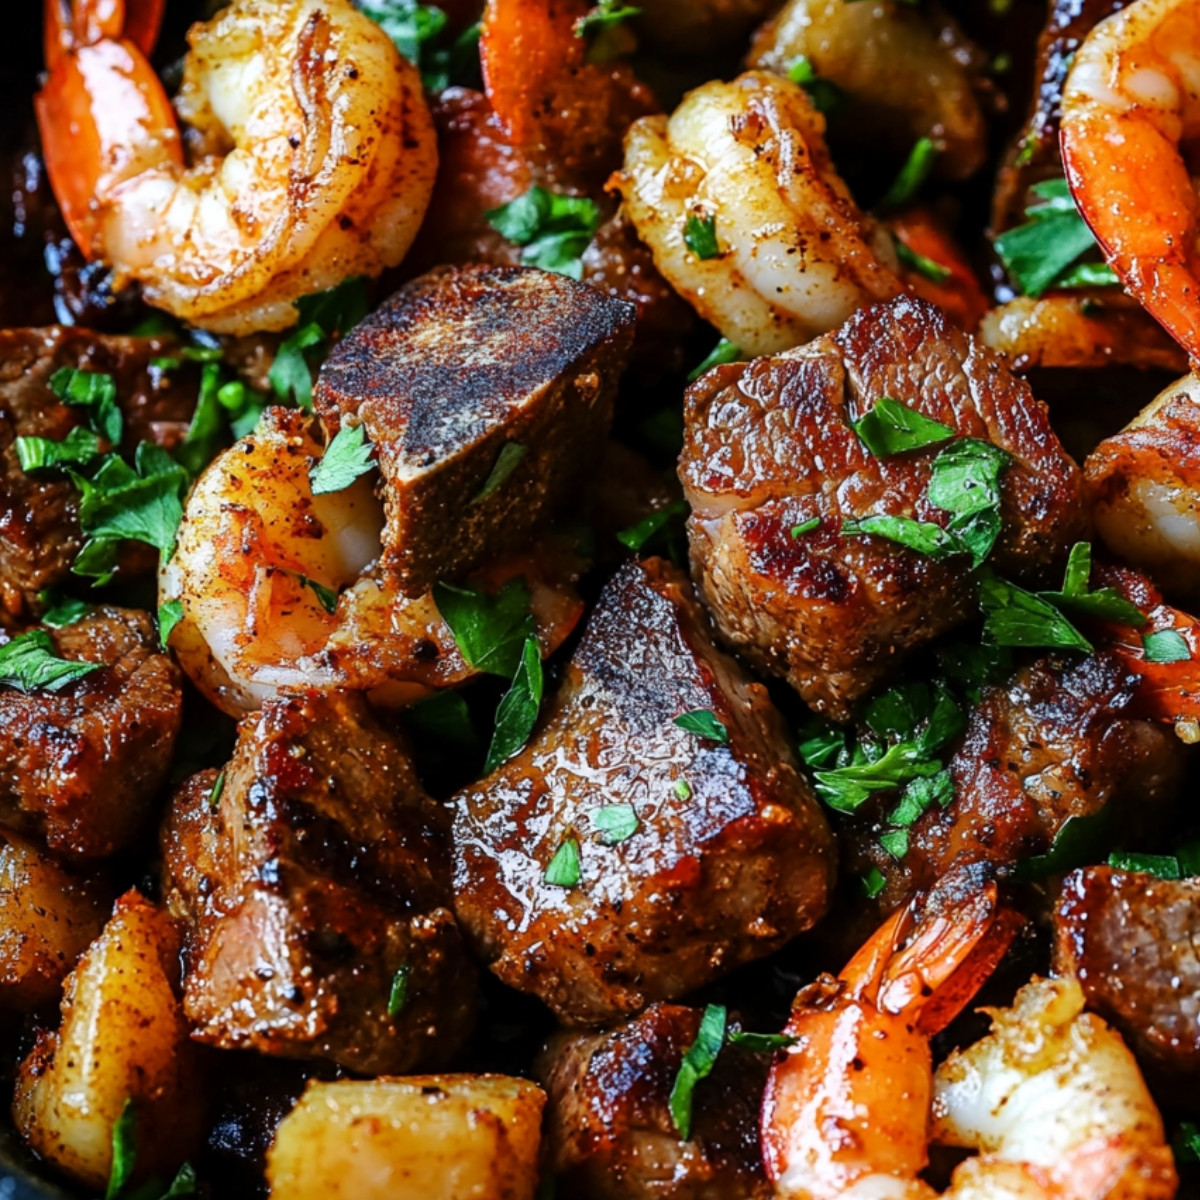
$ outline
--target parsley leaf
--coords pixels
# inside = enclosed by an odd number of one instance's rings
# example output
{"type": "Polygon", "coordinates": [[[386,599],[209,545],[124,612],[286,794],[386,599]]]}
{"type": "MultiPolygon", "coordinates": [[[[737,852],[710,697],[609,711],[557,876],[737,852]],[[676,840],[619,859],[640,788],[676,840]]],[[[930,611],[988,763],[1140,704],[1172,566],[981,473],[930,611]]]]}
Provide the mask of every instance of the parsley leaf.
{"type": "Polygon", "coordinates": [[[819,528],[821,524],[821,517],[815,516],[804,521],[792,526],[790,533],[793,539],[797,539],[802,536],[819,528]]]}
{"type": "Polygon", "coordinates": [[[897,861],[901,861],[908,852],[910,834],[907,829],[891,829],[881,834],[878,839],[881,846],[897,861]]]}
{"type": "Polygon", "coordinates": [[[692,1126],[694,1093],[697,1083],[711,1073],[724,1043],[727,1011],[723,1006],[710,1004],[705,1008],[696,1037],[685,1053],[669,1099],[669,1106],[675,1128],[684,1141],[690,1138],[692,1126]]]}
{"type": "Polygon", "coordinates": [[[676,782],[672,790],[677,799],[684,801],[691,799],[693,795],[693,790],[686,778],[680,778],[676,782]]]}
{"type": "Polygon", "coordinates": [[[350,486],[354,481],[374,468],[373,443],[367,438],[364,425],[343,424],[326,447],[323,456],[310,471],[309,475],[313,494],[317,495],[338,492],[350,486]]]}
{"type": "Polygon", "coordinates": [[[878,514],[855,520],[844,520],[840,530],[843,536],[879,535],[933,559],[943,559],[963,552],[963,548],[958,539],[940,526],[930,522],[922,522],[906,517],[878,514]]]}
{"type": "Polygon", "coordinates": [[[1171,1139],[1171,1149],[1176,1162],[1189,1164],[1200,1163],[1200,1127],[1194,1122],[1182,1120],[1171,1139]]]}
{"type": "Polygon", "coordinates": [[[936,284],[945,283],[953,273],[951,269],[916,251],[899,238],[894,236],[893,244],[897,257],[901,264],[925,278],[936,284]]]}
{"type": "Polygon", "coordinates": [[[820,113],[827,114],[836,109],[843,100],[843,92],[836,84],[819,76],[810,59],[801,54],[793,61],[788,70],[788,78],[806,91],[813,106],[820,113]]]}
{"type": "Polygon", "coordinates": [[[459,587],[440,583],[434,585],[433,596],[439,612],[448,625],[467,664],[477,670],[512,678],[522,659],[525,642],[534,632],[534,622],[529,610],[530,594],[523,578],[510,579],[494,596],[475,587],[459,587]]]}
{"type": "Polygon", "coordinates": [[[66,405],[85,408],[88,427],[95,433],[104,438],[114,447],[120,443],[123,429],[123,418],[117,403],[117,390],[114,378],[108,374],[65,367],[56,371],[48,380],[51,391],[66,405]]]}
{"type": "Polygon", "coordinates": [[[939,152],[935,143],[929,137],[922,137],[916,141],[899,173],[880,202],[880,207],[893,208],[903,207],[915,196],[929,176],[939,152]]]}
{"type": "Polygon", "coordinates": [[[899,742],[890,746],[881,757],[873,761],[868,759],[861,746],[857,747],[850,762],[843,766],[813,772],[817,793],[828,806],[842,812],[853,812],[874,793],[894,790],[918,777],[936,775],[941,769],[941,762],[928,760],[914,742],[899,742]]]}
{"type": "Polygon", "coordinates": [[[713,349],[687,376],[687,383],[694,382],[713,367],[738,361],[742,358],[742,351],[737,345],[727,339],[722,337],[713,349]]]}
{"type": "Polygon", "coordinates": [[[591,815],[591,822],[600,834],[606,845],[616,845],[630,838],[639,828],[639,821],[635,810],[631,804],[620,803],[603,807],[594,811],[591,815]]]}
{"type": "Polygon", "coordinates": [[[536,722],[542,701],[544,681],[540,647],[536,637],[531,634],[525,640],[520,661],[510,687],[497,708],[493,735],[483,769],[485,775],[490,773],[517,753],[525,744],[536,722]]]}
{"type": "Polygon", "coordinates": [[[93,672],[103,669],[103,664],[65,660],[58,656],[50,635],[41,629],[34,629],[14,637],[0,648],[0,686],[9,687],[24,692],[38,690],[57,692],[93,672]]]}
{"type": "Polygon", "coordinates": [[[601,0],[598,4],[575,23],[574,32],[577,37],[587,37],[642,13],[642,8],[622,4],[620,0],[601,0]]]}
{"type": "Polygon", "coordinates": [[[386,1011],[389,1018],[395,1019],[403,1010],[407,1003],[411,973],[410,965],[404,964],[396,970],[390,989],[386,1011]]]}
{"type": "Polygon", "coordinates": [[[294,303],[298,314],[298,329],[281,344],[268,374],[268,379],[279,400],[285,403],[292,399],[301,409],[312,410],[312,368],[327,352],[335,335],[345,336],[369,313],[368,281],[365,276],[355,276],[333,288],[301,298],[294,303]]]}
{"type": "Polygon", "coordinates": [[[168,645],[171,633],[182,619],[184,614],[182,601],[176,600],[170,600],[159,605],[158,612],[159,636],[161,646],[165,649],[168,645]]]}
{"type": "Polygon", "coordinates": [[[112,1161],[108,1183],[105,1193],[105,1200],[116,1200],[127,1184],[133,1172],[136,1158],[136,1113],[131,1099],[127,1098],[120,1114],[113,1127],[111,1137],[112,1161]]]}
{"type": "Polygon", "coordinates": [[[330,614],[335,613],[338,605],[339,597],[338,591],[323,584],[301,573],[297,573],[296,577],[299,583],[312,591],[325,611],[330,614]]]}
{"type": "Polygon", "coordinates": [[[1131,853],[1125,852],[1115,852],[1109,855],[1107,862],[1110,867],[1127,872],[1149,874],[1157,878],[1167,880],[1180,880],[1183,876],[1179,861],[1175,856],[1131,853]]]}
{"type": "Polygon", "coordinates": [[[1191,654],[1187,643],[1178,631],[1170,629],[1145,634],[1143,638],[1143,645],[1145,660],[1151,663],[1169,663],[1190,660],[1191,654]]]}
{"type": "Polygon", "coordinates": [[[447,14],[439,8],[418,3],[414,0],[375,0],[363,5],[361,10],[383,28],[402,55],[419,68],[425,88],[434,93],[444,91],[454,80],[469,86],[477,75],[479,26],[475,24],[460,34],[447,46],[442,39],[448,24],[447,14]]]}
{"type": "Polygon", "coordinates": [[[779,1050],[788,1048],[798,1043],[797,1038],[784,1034],[768,1034],[737,1030],[731,1030],[726,1038],[727,1044],[753,1053],[773,1053],[779,1050]]]}
{"type": "Polygon", "coordinates": [[[66,437],[59,441],[33,436],[21,436],[14,439],[13,445],[22,471],[27,472],[43,469],[73,466],[86,466],[101,456],[101,440],[96,433],[81,425],[70,430],[66,437]]]}
{"type": "Polygon", "coordinates": [[[720,249],[715,230],[716,216],[711,214],[700,216],[690,213],[685,221],[684,241],[688,248],[701,260],[709,260],[720,256],[720,249]]]}
{"type": "Polygon", "coordinates": [[[281,343],[268,374],[268,379],[278,399],[284,403],[293,403],[305,410],[312,410],[312,373],[307,352],[326,345],[325,333],[316,324],[309,324],[301,327],[281,343]]]}
{"type": "Polygon", "coordinates": [[[1075,649],[1090,652],[1092,645],[1051,602],[989,572],[980,581],[980,605],[985,616],[984,636],[999,646],[1075,649]]]}
{"type": "Polygon", "coordinates": [[[600,214],[597,205],[589,198],[552,193],[535,184],[527,192],[508,203],[485,213],[488,223],[509,241],[522,248],[521,262],[566,275],[577,280],[582,278],[582,255],[599,226],[600,214]]]}
{"type": "Polygon", "coordinates": [[[568,835],[559,846],[543,874],[544,881],[549,884],[569,889],[578,886],[582,878],[579,841],[572,835],[568,835]]]}
{"type": "Polygon", "coordinates": [[[1114,810],[1107,806],[1095,813],[1084,816],[1069,816],[1059,828],[1046,852],[1028,858],[1016,864],[1012,877],[1019,882],[1030,882],[1067,871],[1095,860],[1097,847],[1111,831],[1114,810]]]}
{"type": "Polygon", "coordinates": [[[864,893],[869,900],[878,896],[886,885],[886,879],[882,872],[875,866],[871,866],[861,880],[864,893]]]}
{"type": "Polygon", "coordinates": [[[215,779],[209,794],[208,801],[208,806],[211,811],[216,811],[219,806],[222,795],[224,791],[226,779],[226,770],[222,769],[215,779]]]}
{"type": "Polygon", "coordinates": [[[73,624],[88,616],[95,611],[96,606],[86,602],[70,597],[53,600],[49,593],[41,593],[38,600],[49,606],[40,620],[42,625],[55,629],[62,628],[73,624]]]}
{"type": "Polygon", "coordinates": [[[209,361],[202,369],[201,382],[197,404],[183,442],[176,451],[176,457],[187,469],[195,477],[215,456],[222,443],[225,425],[225,410],[219,399],[222,372],[219,363],[209,361]]]}
{"type": "Polygon", "coordinates": [[[1119,622],[1139,627],[1146,623],[1145,615],[1135,605],[1110,586],[1089,591],[1092,557],[1090,543],[1078,542],[1071,548],[1061,591],[1038,593],[1042,598],[1061,610],[1084,617],[1100,620],[1119,622]]]}
{"type": "Polygon", "coordinates": [[[873,408],[852,424],[854,431],[875,457],[883,459],[902,453],[921,449],[944,442],[955,437],[956,432],[952,427],[927,417],[915,410],[889,397],[878,398],[873,408]]]}
{"type": "Polygon", "coordinates": [[[690,711],[674,718],[674,724],[684,730],[698,737],[709,739],[726,745],[729,740],[728,730],[711,709],[699,709],[690,711]]]}
{"type": "Polygon", "coordinates": [[[688,505],[683,501],[676,501],[654,511],[633,526],[619,532],[615,536],[620,543],[635,553],[639,552],[675,518],[688,512],[688,505]]]}
{"type": "Polygon", "coordinates": [[[1031,190],[1041,202],[1026,208],[1027,222],[1003,233],[994,240],[994,247],[1015,285],[1027,295],[1035,297],[1057,284],[1075,261],[1097,245],[1091,231],[1078,212],[1066,181],[1060,178],[1047,180],[1034,185],[1031,190]]]}
{"type": "Polygon", "coordinates": [[[479,490],[473,498],[473,502],[477,502],[491,495],[503,485],[527,454],[527,446],[514,442],[508,442],[500,450],[488,476],[479,490]]]}

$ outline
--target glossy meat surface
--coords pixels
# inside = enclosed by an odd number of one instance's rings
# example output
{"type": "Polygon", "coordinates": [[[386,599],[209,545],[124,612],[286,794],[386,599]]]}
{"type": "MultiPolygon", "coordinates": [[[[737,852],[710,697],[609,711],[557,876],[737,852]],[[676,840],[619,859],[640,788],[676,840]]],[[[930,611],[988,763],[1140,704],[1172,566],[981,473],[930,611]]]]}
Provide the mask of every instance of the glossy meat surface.
{"type": "Polygon", "coordinates": [[[831,837],[815,801],[797,773],[782,724],[764,691],[712,645],[703,615],[682,575],[659,559],[622,566],[603,591],[560,687],[532,741],[518,756],[454,799],[456,910],[477,953],[505,983],[540,997],[567,1025],[597,1023],[632,1014],[653,1000],[677,998],[740,964],[769,953],[814,923],[825,912],[833,871],[831,837]],[[627,839],[608,845],[595,823],[597,810],[618,804],[631,805],[639,826],[627,839]],[[548,884],[544,873],[561,845],[574,838],[582,866],[577,887],[548,884]],[[728,745],[685,731],[674,719],[695,710],[710,710],[728,731],[728,745]]]}
{"type": "MultiPolygon", "coordinates": [[[[1065,880],[1055,917],[1058,967],[1078,975],[1089,1007],[1117,1026],[1149,1069],[1178,1083],[1194,1081],[1200,1068],[1200,879],[1160,880],[1151,875],[1098,866],[1072,872],[1065,880]]],[[[1190,1104],[1194,1094],[1184,1089],[1183,1098],[1190,1104]]]]}
{"type": "Polygon", "coordinates": [[[712,1074],[697,1086],[693,1099],[691,1137],[684,1142],[674,1125],[668,1102],[684,1056],[698,1033],[701,1015],[698,1009],[659,1003],[628,1022],[602,1033],[563,1033],[553,1036],[534,1067],[548,1095],[545,1138],[550,1165],[563,1193],[579,1200],[764,1200],[773,1193],[763,1171],[757,1125],[770,1057],[730,1047],[723,1048],[712,1074]]]}
{"type": "Polygon", "coordinates": [[[316,409],[332,433],[345,420],[362,423],[375,446],[382,475],[386,520],[383,562],[406,594],[418,595],[438,580],[456,577],[497,553],[522,548],[534,527],[570,492],[591,451],[607,434],[615,391],[633,335],[634,308],[561,276],[528,268],[478,266],[436,270],[407,285],[343,340],[323,367],[315,394],[316,409]],[[522,446],[521,458],[499,486],[484,488],[506,444],[522,446]]]}
{"type": "Polygon", "coordinates": [[[181,439],[195,404],[197,377],[193,369],[166,372],[151,366],[150,359],[167,353],[172,345],[166,340],[109,336],[60,327],[0,331],[0,614],[18,618],[40,611],[36,592],[64,582],[83,541],[78,522],[76,487],[58,470],[24,474],[12,443],[19,435],[61,440],[82,420],[82,410],[62,404],[49,388],[49,380],[60,368],[67,367],[111,374],[116,382],[119,404],[125,418],[125,446],[131,451],[141,439],[169,445],[181,439]]]}
{"type": "Polygon", "coordinates": [[[143,829],[151,806],[165,781],[181,719],[182,698],[179,671],[160,649],[152,618],[146,612],[105,607],[71,625],[48,631],[58,656],[70,660],[102,663],[106,666],[55,692],[0,690],[0,820],[8,827],[42,836],[54,853],[70,857],[93,858],[109,855],[131,843],[143,829]]]}
{"type": "Polygon", "coordinates": [[[685,443],[679,472],[693,510],[688,527],[694,575],[722,638],[758,666],[787,678],[810,705],[838,719],[896,666],[903,651],[937,637],[976,610],[965,556],[940,562],[878,537],[842,537],[841,521],[881,513],[943,523],[950,515],[930,505],[925,495],[933,455],[928,452],[876,459],[850,427],[883,396],[1007,451],[1013,459],[1000,480],[1003,529],[992,560],[1000,573],[1021,580],[1046,580],[1086,525],[1079,471],[1052,433],[1044,407],[999,361],[927,303],[904,297],[857,312],[840,329],[797,350],[713,370],[690,389],[685,402],[685,443]],[[819,527],[794,538],[790,530],[816,516],[819,527]]]}
{"type": "Polygon", "coordinates": [[[282,1056],[327,1058],[364,1073],[399,1072],[449,1059],[469,1031],[474,1011],[475,983],[449,905],[449,869],[442,812],[420,788],[406,752],[377,723],[362,700],[351,694],[312,694],[269,703],[244,722],[214,807],[215,772],[194,776],[176,796],[163,836],[167,907],[185,929],[185,1010],[197,1039],[224,1048],[251,1048],[282,1056]],[[387,1014],[397,972],[405,973],[406,1000],[387,1014]]]}

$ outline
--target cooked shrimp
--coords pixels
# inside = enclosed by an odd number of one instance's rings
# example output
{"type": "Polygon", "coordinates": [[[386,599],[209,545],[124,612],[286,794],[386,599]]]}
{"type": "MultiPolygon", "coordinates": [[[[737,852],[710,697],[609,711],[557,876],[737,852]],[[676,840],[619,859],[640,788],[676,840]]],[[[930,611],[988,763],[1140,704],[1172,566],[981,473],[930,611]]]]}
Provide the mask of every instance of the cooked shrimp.
{"type": "Polygon", "coordinates": [[[763,1150],[778,1197],[811,1200],[857,1197],[866,1200],[934,1200],[938,1193],[921,1178],[930,1140],[983,1151],[957,1168],[943,1196],[958,1200],[1069,1200],[1161,1200],[1173,1197],[1176,1180],[1161,1121],[1129,1050],[1100,1019],[1082,1014],[1082,993],[1074,981],[1037,979],[1020,992],[1012,1010],[992,1011],[994,1031],[974,1047],[950,1057],[934,1076],[928,1039],[960,1010],[1005,951],[1020,920],[997,906],[994,884],[968,898],[959,898],[912,928],[910,910],[899,910],[862,948],[837,980],[822,979],[799,995],[786,1031],[799,1040],[773,1067],[763,1107],[763,1150]]]}
{"type": "MultiPolygon", "coordinates": [[[[119,285],[138,281],[148,302],[202,328],[237,334],[285,328],[296,321],[295,300],[359,274],[375,274],[401,260],[415,236],[429,199],[436,170],[436,144],[419,74],[397,51],[386,34],[347,0],[235,0],[210,22],[193,26],[177,109],[188,128],[189,165],[177,121],[164,90],[132,35],[146,41],[141,23],[122,37],[106,24],[88,23],[79,10],[112,10],[103,0],[77,0],[75,32],[67,32],[60,17],[46,41],[60,49],[36,105],[48,175],[72,235],[86,255],[112,265],[119,285]],[[80,29],[99,40],[79,40],[80,29]]],[[[55,12],[61,0],[47,0],[47,14],[55,12]]]]}
{"type": "Polygon", "coordinates": [[[935,167],[941,175],[964,179],[982,165],[986,152],[987,127],[973,87],[972,68],[981,65],[984,56],[968,43],[957,27],[945,16],[934,17],[916,5],[895,0],[853,4],[842,0],[792,0],[755,35],[747,61],[749,65],[784,75],[801,58],[807,59],[820,77],[836,85],[847,99],[847,110],[837,129],[878,150],[898,147],[902,152],[923,136],[931,138],[941,151],[935,167]]]}
{"type": "Polygon", "coordinates": [[[1124,285],[1180,343],[1194,361],[1200,357],[1200,204],[1180,147],[1183,139],[1193,137],[1200,118],[1200,78],[1197,73],[1200,39],[1195,0],[1138,0],[1098,24],[1077,49],[1062,97],[1061,144],[1066,175],[1077,206],[1124,285]]]}
{"type": "Polygon", "coordinates": [[[648,117],[634,123],[626,135],[624,169],[614,180],[640,238],[650,247],[659,271],[694,308],[748,355],[767,354],[790,348],[838,325],[863,303],[889,298],[903,291],[891,238],[860,211],[832,165],[824,140],[825,123],[800,86],[764,72],[747,72],[730,83],[711,82],[689,93],[670,117],[648,117]],[[695,237],[703,225],[717,241],[712,257],[695,237]]]}
{"type": "MultiPolygon", "coordinates": [[[[409,600],[376,571],[385,517],[368,474],[338,492],[314,495],[308,472],[324,452],[307,415],[297,410],[269,409],[255,432],[215,459],[190,493],[174,553],[160,575],[160,602],[180,602],[184,613],[169,637],[181,666],[201,691],[220,709],[238,717],[287,690],[347,688],[368,691],[377,703],[401,705],[472,676],[429,593],[409,600]]],[[[492,591],[520,574],[529,585],[537,630],[547,651],[557,647],[579,618],[583,606],[570,584],[571,572],[531,554],[508,560],[472,578],[492,591]]]]}
{"type": "Polygon", "coordinates": [[[1034,979],[1019,991],[1010,1009],[990,1009],[992,1032],[968,1048],[951,1054],[935,1072],[932,1141],[980,1151],[957,1168],[948,1194],[959,1200],[1070,1198],[1140,1200],[1170,1200],[1178,1183],[1161,1119],[1132,1054],[1118,1034],[1096,1015],[1083,1012],[1084,996],[1076,979],[1034,979]]]}

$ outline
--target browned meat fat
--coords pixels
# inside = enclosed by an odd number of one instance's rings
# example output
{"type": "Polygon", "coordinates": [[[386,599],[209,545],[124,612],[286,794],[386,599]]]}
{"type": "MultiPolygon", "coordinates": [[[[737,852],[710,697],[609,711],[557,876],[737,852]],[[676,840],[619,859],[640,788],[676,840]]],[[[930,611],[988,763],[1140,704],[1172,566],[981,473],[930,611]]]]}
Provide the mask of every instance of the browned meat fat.
{"type": "Polygon", "coordinates": [[[897,665],[903,651],[933,639],[976,610],[967,556],[938,561],[879,537],[842,537],[842,520],[881,514],[945,523],[949,515],[932,506],[925,495],[933,454],[928,452],[876,459],[850,427],[884,395],[954,428],[960,435],[992,442],[1013,456],[1001,479],[1003,530],[992,561],[1010,579],[1049,580],[1070,544],[1087,530],[1079,469],[1060,447],[1041,403],[988,352],[926,302],[903,297],[859,311],[837,331],[787,353],[714,369],[689,390],[685,404],[685,441],[679,472],[692,507],[689,536],[694,573],[721,637],[758,666],[789,679],[809,704],[839,719],[897,665]],[[816,517],[820,526],[794,537],[791,530],[816,517]]]}
{"type": "MultiPolygon", "coordinates": [[[[980,862],[1006,868],[1048,849],[1067,819],[1094,815],[1110,804],[1118,805],[1121,816],[1113,821],[1125,831],[1161,825],[1178,790],[1183,770],[1183,747],[1170,728],[1132,717],[1138,679],[1113,654],[1097,653],[1086,657],[1046,658],[1019,670],[1003,685],[986,688],[969,715],[966,732],[950,763],[956,797],[948,807],[933,806],[911,826],[908,851],[898,863],[878,843],[880,810],[867,805],[846,829],[843,844],[849,865],[861,874],[873,864],[888,880],[878,902],[888,912],[956,867],[980,862]]],[[[891,796],[883,810],[895,805],[891,796]]]]}
{"type": "Polygon", "coordinates": [[[195,776],[177,795],[164,830],[165,893],[169,911],[185,928],[185,1010],[197,1039],[224,1048],[248,1048],[282,1056],[326,1058],[363,1073],[399,1072],[448,1061],[472,1027],[476,979],[451,912],[444,812],[421,789],[407,754],[377,723],[359,696],[326,692],[271,702],[243,722],[234,754],[218,790],[215,771],[195,776]]]}
{"type": "MultiPolygon", "coordinates": [[[[1118,1026],[1145,1065],[1168,1086],[1194,1082],[1200,1069],[1200,879],[1160,880],[1151,875],[1097,866],[1075,871],[1066,878],[1055,918],[1058,968],[1078,975],[1089,1007],[1118,1026]]],[[[1187,1103],[1195,1103],[1194,1091],[1181,1095],[1187,1103]]]]}
{"type": "Polygon", "coordinates": [[[535,1074],[547,1092],[544,1147],[561,1193],[577,1200],[763,1200],[775,1194],[764,1173],[759,1142],[759,1119],[770,1056],[725,1046],[711,1075],[696,1088],[693,1099],[691,1136],[684,1142],[673,1124],[669,1101],[685,1053],[696,1037],[702,1014],[696,1009],[657,1003],[633,1020],[603,1033],[556,1034],[535,1064],[535,1074]]]}
{"type": "Polygon", "coordinates": [[[83,540],[79,531],[76,488],[58,471],[23,473],[12,442],[21,435],[60,440],[82,421],[82,409],[63,405],[49,388],[49,380],[60,368],[67,367],[111,374],[117,385],[118,401],[125,418],[125,445],[132,450],[141,439],[167,444],[182,437],[195,404],[197,379],[193,367],[167,372],[149,366],[151,358],[168,353],[172,343],[166,340],[107,336],[84,330],[53,327],[0,331],[0,613],[16,619],[40,611],[36,592],[65,581],[83,540]]]}
{"type": "Polygon", "coordinates": [[[814,923],[827,908],[834,867],[831,835],[813,797],[797,772],[784,728],[766,693],[712,644],[706,622],[684,578],[668,564],[654,559],[624,565],[604,589],[540,730],[523,752],[455,799],[455,904],[476,951],[504,983],[542,998],[567,1025],[598,1023],[630,1015],[654,1000],[677,998],[743,963],[769,953],[814,923]],[[674,720],[696,710],[710,710],[727,730],[728,744],[684,730],[674,720]],[[562,886],[546,880],[547,868],[564,845],[579,849],[579,882],[562,886]],[[605,811],[635,815],[638,828],[616,844],[604,833],[605,811]]]}
{"type": "Polygon", "coordinates": [[[437,581],[460,575],[499,553],[520,548],[545,515],[578,485],[580,474],[607,434],[617,382],[632,342],[635,307],[559,275],[528,268],[479,266],[437,269],[408,284],[342,341],[322,368],[315,394],[316,408],[331,433],[344,421],[362,423],[375,446],[382,475],[386,515],[383,562],[407,595],[421,594],[437,581]],[[488,483],[498,465],[507,472],[498,486],[488,483]]]}
{"type": "Polygon", "coordinates": [[[100,663],[106,666],[54,693],[38,690],[27,693],[0,689],[0,822],[22,832],[39,834],[56,854],[81,858],[105,857],[130,844],[144,827],[152,804],[165,780],[181,718],[182,700],[179,671],[160,649],[152,618],[144,611],[103,608],[74,624],[48,632],[60,658],[100,663]]]}

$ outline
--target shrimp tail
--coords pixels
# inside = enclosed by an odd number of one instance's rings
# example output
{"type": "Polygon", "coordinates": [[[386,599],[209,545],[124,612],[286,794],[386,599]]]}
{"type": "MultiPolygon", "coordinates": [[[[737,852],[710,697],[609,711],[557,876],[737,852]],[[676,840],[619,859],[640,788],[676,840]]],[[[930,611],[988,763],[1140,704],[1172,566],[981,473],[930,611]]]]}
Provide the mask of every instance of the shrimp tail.
{"type": "Polygon", "coordinates": [[[44,0],[43,38],[46,69],[52,71],[64,56],[82,46],[93,45],[105,40],[128,39],[147,57],[153,52],[160,31],[166,0],[44,0]]]}

